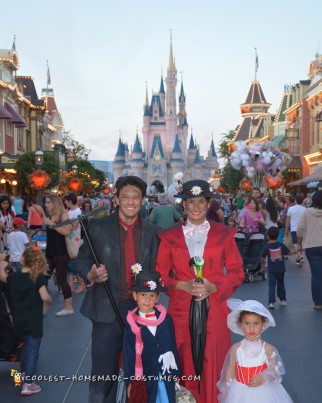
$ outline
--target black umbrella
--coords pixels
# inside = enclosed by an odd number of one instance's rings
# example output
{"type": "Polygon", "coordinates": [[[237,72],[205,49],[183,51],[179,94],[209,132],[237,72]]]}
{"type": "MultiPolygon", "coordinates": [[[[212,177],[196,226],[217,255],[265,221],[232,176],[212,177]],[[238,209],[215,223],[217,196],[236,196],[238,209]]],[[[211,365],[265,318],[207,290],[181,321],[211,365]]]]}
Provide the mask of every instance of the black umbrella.
{"type": "MultiPolygon", "coordinates": [[[[203,366],[206,342],[207,322],[209,307],[209,301],[207,297],[201,301],[196,301],[196,297],[193,296],[191,301],[189,322],[191,342],[192,357],[195,370],[197,376],[201,377],[203,366]]],[[[196,275],[195,281],[199,283],[203,283],[202,276],[202,269],[204,265],[204,261],[202,257],[192,257],[189,262],[190,267],[194,268],[196,275]]],[[[200,396],[200,379],[198,382],[198,393],[200,396]]]]}

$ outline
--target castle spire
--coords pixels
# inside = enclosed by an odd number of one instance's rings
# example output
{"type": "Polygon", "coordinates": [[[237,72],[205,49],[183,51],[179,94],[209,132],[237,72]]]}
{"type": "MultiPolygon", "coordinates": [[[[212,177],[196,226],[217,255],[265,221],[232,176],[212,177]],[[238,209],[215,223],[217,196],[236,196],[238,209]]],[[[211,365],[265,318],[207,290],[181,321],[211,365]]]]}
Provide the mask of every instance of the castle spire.
{"type": "Polygon", "coordinates": [[[168,71],[171,71],[175,69],[175,65],[174,61],[172,45],[172,32],[170,29],[170,49],[169,60],[168,71]]]}
{"type": "Polygon", "coordinates": [[[213,136],[213,132],[212,134],[211,149],[211,156],[213,157],[217,157],[214,145],[213,136]]]}
{"type": "Polygon", "coordinates": [[[146,84],[146,95],[145,102],[145,106],[149,106],[148,95],[148,86],[147,82],[145,82],[146,84]]]}
{"type": "Polygon", "coordinates": [[[164,88],[163,75],[161,71],[161,80],[159,93],[162,94],[166,93],[165,92],[164,88]]]}

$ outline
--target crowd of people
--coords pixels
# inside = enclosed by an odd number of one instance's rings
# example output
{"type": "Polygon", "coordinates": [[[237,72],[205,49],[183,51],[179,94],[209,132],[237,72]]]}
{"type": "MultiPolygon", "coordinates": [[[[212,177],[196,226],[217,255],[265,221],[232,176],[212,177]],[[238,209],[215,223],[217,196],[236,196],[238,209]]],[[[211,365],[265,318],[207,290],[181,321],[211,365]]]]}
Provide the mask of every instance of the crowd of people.
{"type": "MultiPolygon", "coordinates": [[[[63,308],[55,313],[57,317],[73,315],[72,293],[85,293],[80,313],[92,321],[92,380],[89,385],[89,402],[115,402],[118,381],[97,378],[103,374],[118,375],[122,349],[125,372],[131,380],[154,375],[153,381],[145,382],[149,402],[175,402],[175,375],[180,379],[180,384],[188,389],[198,403],[237,401],[236,396],[254,401],[286,402],[292,401],[284,389],[277,387],[283,371],[282,364],[276,365],[276,350],[261,340],[260,335],[269,325],[274,326],[274,320],[268,310],[255,301],[238,302],[238,307],[229,299],[245,279],[242,259],[235,241],[236,231],[248,234],[265,233],[268,241],[261,253],[261,265],[267,267],[269,280],[268,309],[274,309],[276,293],[282,307],[287,304],[286,292],[284,283],[285,261],[291,253],[296,255],[296,264],[301,267],[304,260],[304,249],[312,274],[312,297],[315,310],[322,310],[322,276],[320,266],[322,254],[322,191],[317,189],[313,195],[270,193],[253,187],[251,194],[239,191],[234,195],[220,194],[210,190],[208,182],[198,179],[185,182],[176,196],[178,203],[172,206],[166,193],[147,194],[147,184],[138,177],[128,176],[117,179],[114,193],[108,196],[97,194],[90,196],[70,193],[59,196],[45,193],[41,203],[33,198],[27,203],[18,197],[0,196],[0,261],[0,280],[5,283],[13,315],[14,327],[26,345],[22,366],[25,378],[21,394],[26,395],[40,392],[40,386],[30,381],[35,373],[41,338],[43,334],[42,317],[51,302],[47,289],[48,276],[54,268],[64,302],[63,308]],[[191,338],[191,301],[207,306],[206,341],[201,375],[198,380],[191,338]],[[43,253],[32,241],[34,232],[39,229],[46,230],[46,249],[43,253]],[[68,251],[66,237],[82,239],[78,245],[79,251],[76,258],[68,251]],[[190,260],[196,257],[204,260],[201,281],[195,281],[197,273],[190,260]],[[252,365],[246,356],[253,337],[256,337],[256,365],[252,365]],[[157,303],[160,290],[169,296],[168,313],[157,303]],[[29,299],[33,301],[34,307],[33,315],[27,315],[30,327],[20,321],[24,310],[29,310],[29,299]],[[92,246],[83,234],[77,218],[81,215],[87,217],[86,226],[92,246]],[[230,330],[243,335],[246,339],[231,348],[230,330]],[[241,377],[249,367],[261,368],[245,381],[241,377]],[[236,383],[256,389],[256,393],[243,391],[236,383]],[[91,251],[93,244],[99,263],[98,267],[91,251]],[[22,294],[21,289],[27,290],[28,299],[22,294]],[[165,373],[172,376],[160,379],[165,373]],[[123,342],[123,324],[126,324],[123,342]],[[74,289],[75,280],[79,288],[74,289]],[[266,401],[264,395],[270,396],[266,401]]],[[[135,394],[136,382],[126,381],[126,392],[129,399],[135,394]]]]}

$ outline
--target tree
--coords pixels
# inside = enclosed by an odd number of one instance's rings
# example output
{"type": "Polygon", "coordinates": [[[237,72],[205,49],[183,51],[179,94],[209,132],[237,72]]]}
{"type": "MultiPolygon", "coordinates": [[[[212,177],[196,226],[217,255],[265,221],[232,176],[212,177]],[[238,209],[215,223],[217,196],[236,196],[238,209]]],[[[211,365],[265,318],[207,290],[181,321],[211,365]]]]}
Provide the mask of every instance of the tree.
{"type": "Polygon", "coordinates": [[[222,170],[222,178],[220,182],[220,185],[228,190],[229,194],[239,189],[239,183],[244,176],[242,172],[233,168],[230,163],[229,156],[230,155],[229,146],[236,134],[234,130],[230,130],[230,131],[223,135],[223,140],[219,144],[219,152],[220,156],[224,159],[225,166],[222,170]]]}
{"type": "Polygon", "coordinates": [[[68,149],[72,151],[77,159],[84,159],[86,160],[91,151],[92,150],[88,149],[82,144],[76,140],[74,138],[70,131],[64,131],[62,137],[62,142],[65,146],[68,149]]]}
{"type": "MultiPolygon", "coordinates": [[[[35,152],[26,152],[20,156],[15,165],[15,169],[17,170],[17,176],[18,182],[21,188],[22,189],[29,186],[28,180],[28,176],[37,168],[34,161],[35,159],[35,152]]],[[[43,166],[39,169],[43,170],[50,176],[51,180],[50,184],[48,185],[48,189],[56,186],[60,183],[59,162],[58,157],[54,152],[50,151],[44,151],[44,161],[43,166]]]]}
{"type": "Polygon", "coordinates": [[[75,164],[77,165],[78,169],[78,178],[82,181],[83,185],[83,189],[93,189],[102,187],[105,177],[104,172],[96,169],[95,168],[89,161],[85,160],[77,160],[75,161],[69,161],[68,164],[69,170],[75,164]],[[98,185],[93,185],[92,182],[94,179],[98,181],[98,185]]]}

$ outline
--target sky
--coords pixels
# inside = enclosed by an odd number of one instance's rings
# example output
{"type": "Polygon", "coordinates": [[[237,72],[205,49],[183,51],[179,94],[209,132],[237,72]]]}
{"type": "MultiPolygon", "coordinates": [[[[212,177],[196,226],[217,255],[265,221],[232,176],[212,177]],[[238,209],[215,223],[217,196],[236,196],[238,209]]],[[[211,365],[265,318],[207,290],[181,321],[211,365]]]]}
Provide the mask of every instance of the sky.
{"type": "Polygon", "coordinates": [[[47,83],[47,59],[49,63],[51,82],[57,106],[66,127],[75,139],[91,150],[90,160],[112,160],[116,152],[119,136],[130,145],[134,143],[136,132],[141,136],[143,121],[143,108],[147,81],[149,98],[160,88],[161,68],[165,79],[169,59],[170,29],[172,33],[172,41],[178,79],[177,92],[178,96],[182,76],[186,97],[186,107],[190,138],[191,128],[200,148],[201,154],[205,156],[209,148],[212,136],[217,150],[223,133],[235,128],[241,121],[240,106],[245,100],[251,83],[255,76],[255,47],[258,53],[259,68],[257,74],[267,101],[272,104],[268,112],[276,113],[286,84],[293,84],[308,78],[309,64],[315,57],[316,52],[322,53],[322,4],[321,0],[278,0],[265,1],[241,0],[222,1],[214,0],[166,0],[157,2],[149,0],[90,0],[55,0],[15,0],[14,5],[5,1],[0,7],[0,49],[11,49],[15,34],[20,67],[16,75],[25,75],[34,77],[39,98],[47,83]]]}

